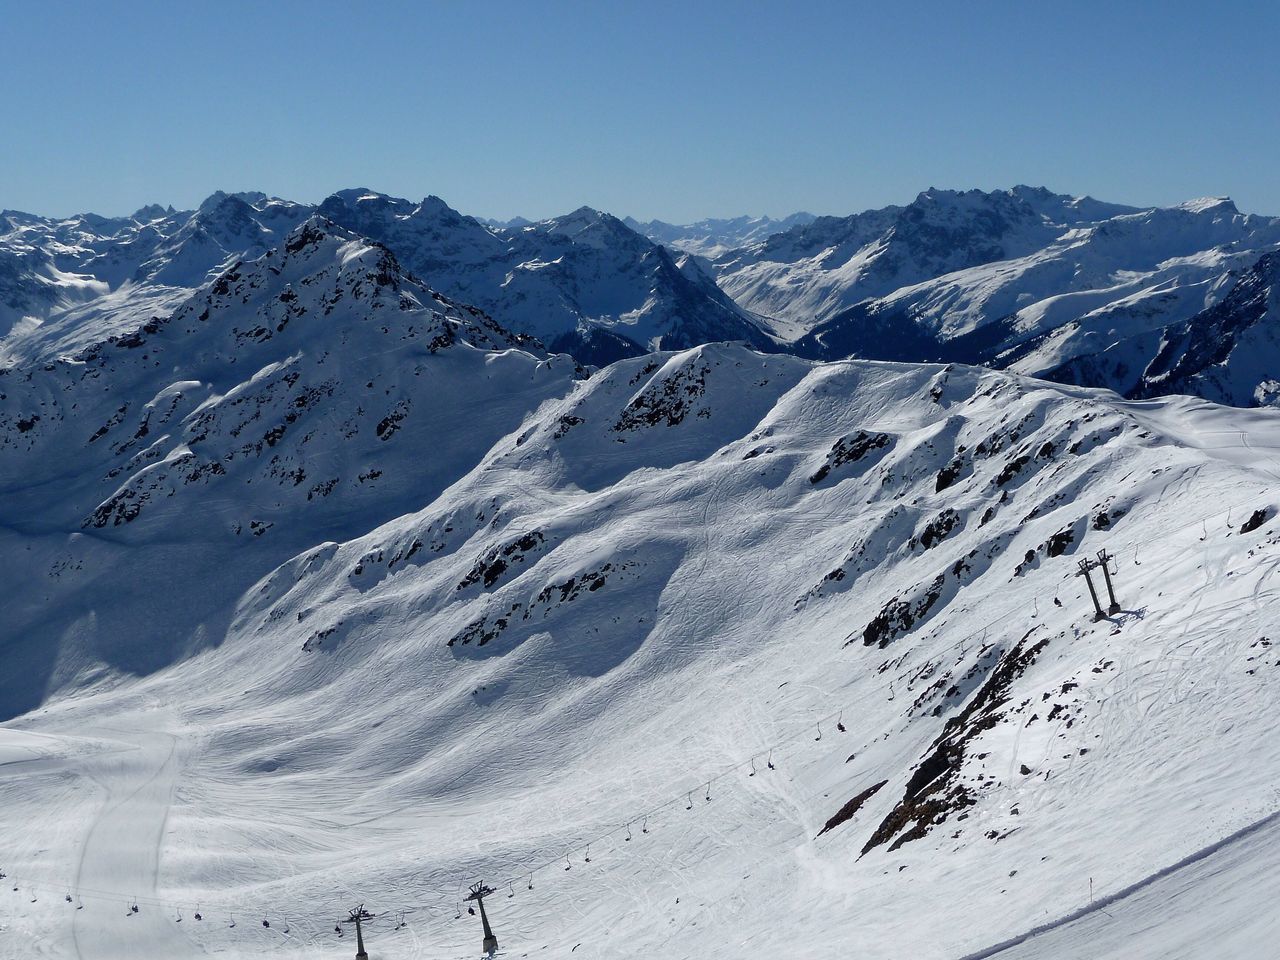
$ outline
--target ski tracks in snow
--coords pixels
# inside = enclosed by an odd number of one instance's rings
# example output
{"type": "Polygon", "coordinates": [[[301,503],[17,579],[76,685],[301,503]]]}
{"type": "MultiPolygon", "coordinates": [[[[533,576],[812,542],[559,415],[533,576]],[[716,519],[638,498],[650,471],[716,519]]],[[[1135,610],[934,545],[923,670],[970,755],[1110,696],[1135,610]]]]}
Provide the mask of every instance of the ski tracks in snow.
{"type": "MultiPolygon", "coordinates": [[[[161,860],[170,804],[181,763],[178,737],[160,730],[104,728],[94,733],[119,742],[125,749],[90,759],[83,773],[106,793],[106,799],[83,839],[75,874],[76,890],[112,890],[149,900],[157,897],[161,860]]],[[[117,916],[113,902],[96,900],[91,907],[75,913],[72,922],[72,944],[79,960],[105,960],[135,956],[138,942],[147,942],[155,956],[179,956],[200,948],[184,937],[163,908],[146,904],[134,915],[128,903],[120,902],[117,916]]]]}

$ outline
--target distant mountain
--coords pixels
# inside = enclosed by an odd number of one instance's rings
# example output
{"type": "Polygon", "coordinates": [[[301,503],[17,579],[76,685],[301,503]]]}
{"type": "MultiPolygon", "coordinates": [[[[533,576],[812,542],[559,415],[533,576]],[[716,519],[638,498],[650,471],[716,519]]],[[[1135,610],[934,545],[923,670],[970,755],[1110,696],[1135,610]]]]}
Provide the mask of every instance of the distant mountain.
{"type": "MultiPolygon", "coordinates": [[[[1171,330],[1216,303],[1259,258],[1280,247],[1280,219],[1243,214],[1226,198],[1208,198],[1168,208],[1139,209],[1055,194],[1041,188],[1016,187],[1008,191],[927,191],[906,207],[892,207],[843,219],[827,218],[720,257],[713,266],[722,287],[790,342],[783,349],[814,358],[861,357],[910,361],[931,360],[977,362],[1131,391],[1166,335],[1190,342],[1214,328],[1194,325],[1181,334],[1171,330]]],[[[1273,391],[1253,389],[1266,378],[1243,372],[1218,379],[1250,381],[1249,390],[1214,388],[1206,378],[1156,377],[1149,389],[1184,389],[1214,398],[1230,395],[1247,402],[1273,402],[1273,391]]],[[[1232,368],[1244,363],[1243,353],[1222,360],[1232,368]]],[[[1205,344],[1188,348],[1194,357],[1213,350],[1205,344]]],[[[1280,364],[1280,353],[1263,363],[1280,364]]]]}
{"type": "Polygon", "coordinates": [[[257,193],[211,194],[196,211],[176,211],[156,205],[144,207],[130,217],[106,218],[87,213],[60,221],[13,211],[0,211],[0,256],[23,250],[40,252],[62,274],[86,278],[113,288],[129,282],[193,287],[206,281],[231,259],[263,253],[312,212],[310,207],[257,193]]]}
{"type": "Polygon", "coordinates": [[[1065,382],[1108,387],[1130,397],[1142,399],[1176,393],[1194,394],[1222,403],[1238,406],[1280,406],[1280,252],[1265,255],[1243,273],[1222,299],[1186,320],[1131,335],[1109,345],[1097,353],[1079,356],[1046,373],[1049,378],[1065,382]]]}
{"type": "Polygon", "coordinates": [[[803,211],[780,219],[746,216],[724,219],[707,218],[690,224],[676,225],[657,220],[642,223],[630,217],[624,218],[624,223],[632,229],[665,246],[709,258],[715,258],[730,250],[760,242],[772,235],[810,224],[817,218],[803,211]]]}
{"type": "Polygon", "coordinates": [[[512,218],[504,220],[492,218],[477,218],[479,222],[491,228],[518,228],[530,225],[535,222],[520,216],[516,216],[512,218]]]}
{"type": "Polygon", "coordinates": [[[311,213],[311,207],[272,198],[260,193],[232,194],[216,192],[204,201],[196,211],[170,235],[156,244],[149,257],[142,262],[133,278],[172,286],[195,287],[209,279],[231,260],[255,258],[280,243],[286,234],[311,213]]]}
{"type": "MultiPolygon", "coordinates": [[[[313,213],[385,245],[412,271],[438,289],[501,316],[512,329],[540,337],[557,351],[570,352],[585,362],[602,363],[661,347],[683,348],[714,340],[740,340],[762,348],[773,343],[750,314],[738,307],[697,264],[637,234],[616,218],[585,207],[566,216],[510,229],[495,229],[457,212],[435,196],[416,203],[362,189],[339,191],[315,208],[254,193],[214,193],[193,212],[147,206],[132,217],[111,219],[87,215],[60,221],[7,211],[0,217],[0,338],[65,340],[72,317],[77,327],[88,317],[114,331],[138,320],[138,310],[165,310],[237,259],[251,259],[278,245],[286,234],[313,213]]],[[[20,348],[11,339],[0,345],[0,356],[20,348]]]]}
{"type": "Polygon", "coordinates": [[[59,220],[6,210],[0,213],[0,355],[8,351],[2,342],[7,334],[29,334],[39,325],[69,312],[82,317],[88,304],[105,299],[102,321],[111,327],[116,314],[124,314],[124,326],[136,320],[135,306],[169,305],[214,276],[234,259],[258,256],[281,241],[285,234],[310,214],[312,208],[256,193],[225,194],[217,191],[194,211],[177,211],[151,204],[129,217],[105,218],[90,213],[59,220]]]}
{"type": "Polygon", "coordinates": [[[843,218],[825,217],[716,258],[715,271],[721,286],[743,306],[776,321],[784,332],[805,333],[852,305],[953,272],[1033,253],[1062,235],[1068,229],[1134,209],[1053,194],[1042,188],[1016,187],[1005,192],[929,190],[904,207],[892,206],[843,218]]]}
{"type": "Polygon", "coordinates": [[[1216,335],[1216,324],[1186,324],[1221,301],[1263,257],[1280,249],[1280,219],[1243,213],[1227,198],[1208,198],[1165,208],[1137,208],[1020,185],[1007,190],[925,190],[910,203],[843,217],[738,218],[678,226],[622,220],[588,207],[544,221],[481,222],[431,195],[418,203],[363,189],[341,190],[314,207],[253,192],[215,193],[192,212],[152,205],[123,218],[86,214],[59,220],[12,211],[0,213],[0,359],[70,354],[174,310],[197,288],[238,260],[262,256],[313,214],[387,247],[410,274],[449,297],[477,306],[509,328],[594,366],[657,349],[679,349],[725,340],[821,360],[846,358],[978,363],[1131,391],[1181,389],[1252,403],[1275,403],[1275,393],[1247,363],[1278,363],[1265,340],[1225,357],[1226,374],[1144,373],[1166,341],[1186,344],[1179,370],[1218,347],[1196,339],[1216,335]],[[706,257],[733,239],[750,242],[706,257]]]}
{"type": "Polygon", "coordinates": [[[564,216],[510,229],[493,229],[450,208],[435,196],[418,203],[355,189],[332,195],[317,208],[321,214],[392,249],[406,266],[435,287],[489,311],[513,329],[539,337],[553,350],[571,353],[585,362],[601,363],[659,348],[682,348],[716,340],[740,340],[762,348],[772,342],[748,313],[740,308],[691,260],[676,257],[612,216],[584,207],[564,216]]]}

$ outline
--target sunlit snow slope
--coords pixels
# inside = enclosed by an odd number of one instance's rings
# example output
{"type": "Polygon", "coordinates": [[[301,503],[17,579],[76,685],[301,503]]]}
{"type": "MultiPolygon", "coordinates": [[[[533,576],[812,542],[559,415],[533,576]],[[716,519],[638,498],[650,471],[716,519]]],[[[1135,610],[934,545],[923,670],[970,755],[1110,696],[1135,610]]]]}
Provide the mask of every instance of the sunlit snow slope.
{"type": "Polygon", "coordinates": [[[1054,958],[1206,956],[1262,955],[1278,933],[1267,877],[1280,794],[1280,742],[1274,735],[1280,660],[1275,614],[1280,560],[1280,416],[1184,399],[1137,402],[976,368],[849,361],[821,364],[719,344],[621,361],[590,377],[406,278],[387,251],[313,220],[266,258],[234,267],[152,330],[0,378],[0,565],[11,592],[0,614],[1,689],[0,956],[350,956],[333,923],[359,900],[383,917],[369,927],[371,957],[478,956],[480,923],[458,907],[459,886],[483,878],[499,889],[487,903],[506,956],[1054,958]],[[1112,551],[1120,611],[1097,623],[1076,561],[1112,551]],[[1187,918],[1187,895],[1214,912],[1208,929],[1187,918]]]}

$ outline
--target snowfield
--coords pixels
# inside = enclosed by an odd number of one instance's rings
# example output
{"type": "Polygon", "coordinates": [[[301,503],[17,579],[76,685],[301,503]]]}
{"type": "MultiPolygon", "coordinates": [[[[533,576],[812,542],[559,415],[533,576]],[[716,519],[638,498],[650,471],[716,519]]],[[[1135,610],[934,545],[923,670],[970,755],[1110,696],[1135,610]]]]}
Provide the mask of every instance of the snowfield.
{"type": "Polygon", "coordinates": [[[480,879],[496,888],[486,904],[505,956],[820,958],[842,955],[929,960],[1266,956],[1280,929],[1275,913],[1278,777],[1280,411],[1233,409],[1186,396],[1142,400],[965,365],[806,360],[722,342],[625,359],[591,373],[410,276],[390,250],[316,216],[295,227],[271,253],[230,266],[164,315],[56,356],[25,354],[0,375],[0,644],[7,668],[0,676],[0,957],[315,957],[352,955],[354,931],[334,924],[359,902],[379,916],[365,930],[372,958],[477,957],[482,933],[459,899],[480,879]],[[1107,550],[1119,609],[1098,622],[1077,563],[1107,550]]]}

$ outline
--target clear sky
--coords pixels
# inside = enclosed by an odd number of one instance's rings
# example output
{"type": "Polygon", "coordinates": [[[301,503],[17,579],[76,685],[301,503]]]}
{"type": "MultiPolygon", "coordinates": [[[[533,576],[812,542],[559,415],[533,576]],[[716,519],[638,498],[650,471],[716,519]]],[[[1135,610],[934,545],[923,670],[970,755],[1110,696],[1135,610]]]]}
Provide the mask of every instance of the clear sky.
{"type": "Polygon", "coordinates": [[[587,204],[616,213],[678,221],[739,214],[846,213],[909,199],[927,186],[992,188],[1026,183],[1133,204],[1166,204],[1201,195],[1231,195],[1245,211],[1280,213],[1280,3],[1149,2],[803,2],[472,0],[447,2],[125,1],[1,0],[0,206],[59,216],[85,210],[121,215],[149,201],[190,208],[215,189],[256,190],[314,202],[336,189],[360,185],[416,199],[434,192],[466,214],[547,217],[587,204]]]}

